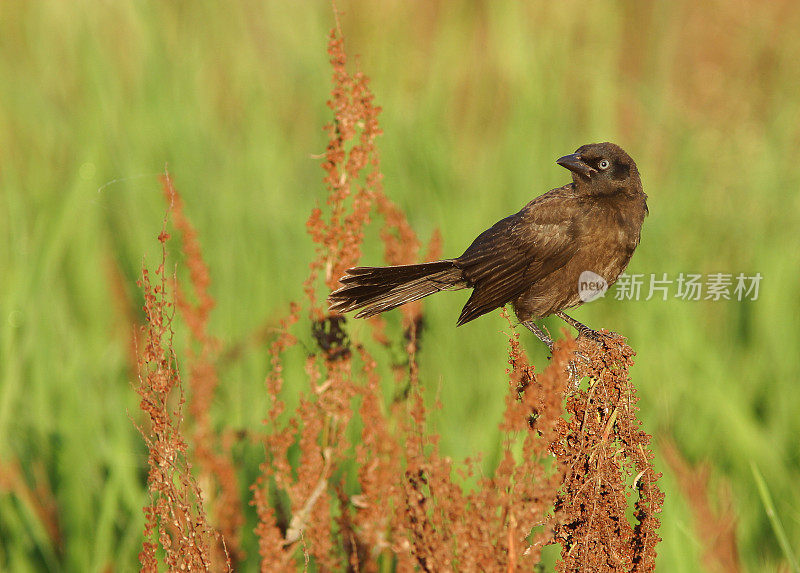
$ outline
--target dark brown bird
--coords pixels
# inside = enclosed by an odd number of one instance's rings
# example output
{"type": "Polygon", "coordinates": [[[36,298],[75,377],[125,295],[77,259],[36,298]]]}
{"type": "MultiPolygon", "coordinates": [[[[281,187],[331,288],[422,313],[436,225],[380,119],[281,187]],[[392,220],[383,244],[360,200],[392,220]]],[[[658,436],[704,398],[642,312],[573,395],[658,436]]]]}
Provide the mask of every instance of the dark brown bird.
{"type": "Polygon", "coordinates": [[[501,220],[479,235],[460,257],[428,263],[385,267],[358,267],[349,269],[339,281],[343,286],[329,295],[330,310],[342,313],[361,309],[356,318],[368,317],[443,290],[474,289],[458,320],[459,326],[510,302],[519,320],[552,349],[553,342],[549,335],[535,324],[533,320],[555,314],[577,329],[581,335],[596,337],[597,333],[564,313],[565,309],[578,306],[588,299],[578,282],[585,270],[598,275],[596,282],[602,284],[600,277],[610,286],[626,268],[639,241],[642,224],[648,209],[639,173],[633,159],[619,146],[609,142],[583,145],[573,154],[562,157],[555,162],[572,172],[572,182],[535,198],[520,211],[501,220]]]}

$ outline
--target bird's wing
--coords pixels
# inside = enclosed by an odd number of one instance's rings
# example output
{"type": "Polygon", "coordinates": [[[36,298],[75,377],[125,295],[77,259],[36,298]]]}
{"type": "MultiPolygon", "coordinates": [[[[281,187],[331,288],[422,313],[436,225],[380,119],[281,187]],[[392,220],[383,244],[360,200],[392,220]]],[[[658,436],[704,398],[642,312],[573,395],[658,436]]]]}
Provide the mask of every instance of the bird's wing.
{"type": "Polygon", "coordinates": [[[456,266],[461,268],[469,286],[474,287],[474,291],[462,311],[458,321],[459,326],[511,301],[542,277],[564,266],[577,250],[570,206],[561,201],[551,203],[549,199],[564,196],[563,187],[536,198],[519,212],[500,221],[477,237],[461,257],[455,260],[456,266]]]}

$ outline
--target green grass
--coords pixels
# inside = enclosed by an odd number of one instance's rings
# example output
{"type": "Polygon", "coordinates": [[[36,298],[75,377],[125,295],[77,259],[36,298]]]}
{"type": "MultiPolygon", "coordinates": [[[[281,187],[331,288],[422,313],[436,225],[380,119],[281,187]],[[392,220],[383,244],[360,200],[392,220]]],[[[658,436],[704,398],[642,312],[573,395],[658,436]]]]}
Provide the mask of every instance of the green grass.
{"type": "MultiPolygon", "coordinates": [[[[800,166],[795,157],[800,130],[798,9],[752,5],[720,14],[688,3],[587,6],[570,0],[534,9],[517,4],[340,2],[348,52],[361,54],[360,67],[371,77],[385,135],[379,140],[387,194],[399,203],[424,241],[439,227],[447,256],[459,254],[480,231],[568,177],[553,161],[589,141],[616,140],[635,157],[643,176],[651,210],[630,273],[728,272],[764,275],[758,302],[601,301],[576,312],[580,320],[624,333],[638,354],[634,373],[647,432],[673,438],[689,460],[709,460],[716,479],[730,482],[739,519],[738,540],[744,566],[770,570],[790,557],[781,547],[800,547],[800,415],[800,360],[800,281],[798,271],[800,166]],[[758,491],[769,491],[784,541],[777,538],[758,491]]],[[[135,567],[143,521],[145,450],[131,422],[139,416],[128,363],[131,330],[108,278],[119,267],[134,312],[141,312],[135,280],[143,258],[154,267],[164,206],[157,177],[167,165],[201,236],[217,304],[210,329],[227,345],[238,343],[297,299],[314,248],[303,227],[309,210],[324,197],[318,158],[324,150],[330,75],[324,47],[333,16],[325,2],[142,3],[17,3],[0,6],[0,471],[17,458],[30,485],[40,476],[54,494],[63,544],[55,546],[34,510],[19,496],[0,491],[0,568],[11,570],[98,570],[115,562],[123,570],[135,567]]],[[[454,330],[465,292],[430,299],[421,361],[423,382],[445,405],[430,421],[442,436],[442,452],[457,459],[483,451],[490,465],[499,448],[497,428],[505,394],[506,324],[496,313],[454,330]]],[[[228,427],[258,430],[266,411],[266,349],[260,346],[223,370],[214,414],[228,427]]],[[[658,567],[665,571],[698,571],[702,536],[695,530],[689,508],[668,474],[658,567]]],[[[257,470],[259,451],[243,448],[241,462],[249,478],[257,470]]],[[[288,372],[288,397],[298,392],[304,375],[288,372]]],[[[380,262],[380,246],[366,248],[364,263],[380,262]]],[[[545,352],[526,340],[540,370],[545,352]]],[[[249,533],[248,555],[258,553],[249,533]]]]}

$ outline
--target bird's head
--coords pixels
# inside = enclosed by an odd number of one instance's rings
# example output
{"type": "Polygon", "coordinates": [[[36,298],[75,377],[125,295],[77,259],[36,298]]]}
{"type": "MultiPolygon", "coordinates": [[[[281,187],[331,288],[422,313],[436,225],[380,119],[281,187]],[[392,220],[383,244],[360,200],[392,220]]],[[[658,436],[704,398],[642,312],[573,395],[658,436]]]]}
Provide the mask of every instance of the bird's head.
{"type": "Polygon", "coordinates": [[[583,145],[575,153],[559,158],[556,163],[571,171],[576,189],[580,192],[596,195],[601,195],[621,193],[628,195],[634,195],[643,193],[640,177],[635,162],[623,149],[614,143],[606,142],[583,145]]]}

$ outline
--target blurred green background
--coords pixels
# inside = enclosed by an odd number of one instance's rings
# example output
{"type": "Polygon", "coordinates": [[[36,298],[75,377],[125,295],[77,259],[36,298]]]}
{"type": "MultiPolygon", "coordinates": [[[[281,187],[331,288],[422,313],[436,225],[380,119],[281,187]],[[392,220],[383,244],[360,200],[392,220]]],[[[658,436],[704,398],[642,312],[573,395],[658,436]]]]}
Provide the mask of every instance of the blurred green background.
{"type": "MultiPolygon", "coordinates": [[[[800,212],[800,5],[795,2],[460,2],[339,0],[347,48],[372,81],[385,134],[379,141],[386,192],[401,206],[424,242],[440,228],[446,257],[458,255],[479,232],[569,176],[553,162],[586,142],[612,140],[626,148],[640,166],[651,211],[629,273],[762,273],[758,301],[613,301],[595,302],[575,312],[576,319],[625,334],[638,355],[634,372],[645,429],[656,439],[671,438],[688,460],[710,462],[712,490],[729,485],[738,519],[737,536],[742,563],[751,571],[776,570],[787,558],[767,517],[751,467],[760,469],[791,547],[800,547],[800,301],[798,216],[800,212]]],[[[130,363],[133,322],[142,319],[135,281],[143,260],[154,268],[164,207],[158,176],[167,165],[201,239],[217,304],[210,329],[228,349],[286,312],[289,300],[298,300],[314,248],[303,227],[310,209],[325,198],[318,155],[324,152],[330,75],[325,43],[334,18],[327,2],[242,1],[226,2],[15,2],[0,3],[0,570],[133,570],[143,525],[145,453],[131,419],[139,419],[130,363]]],[[[429,419],[445,454],[459,460],[483,451],[489,469],[496,459],[506,386],[506,322],[495,312],[456,330],[453,326],[467,292],[437,296],[426,304],[428,324],[421,356],[423,384],[444,403],[429,419]]],[[[260,343],[220,369],[221,387],[214,406],[218,425],[259,431],[266,412],[267,347],[260,343]]],[[[659,551],[659,571],[700,571],[704,537],[656,447],[666,498],[659,551]]],[[[254,477],[262,451],[241,447],[244,480],[254,477]]],[[[289,402],[305,381],[299,368],[287,374],[289,402]]],[[[522,333],[539,370],[546,365],[543,347],[522,333]]],[[[254,570],[257,549],[249,529],[243,537],[254,570]]],[[[364,263],[381,262],[381,247],[366,248],[364,263]]]]}

